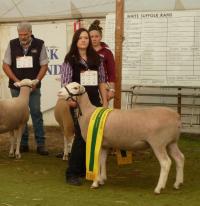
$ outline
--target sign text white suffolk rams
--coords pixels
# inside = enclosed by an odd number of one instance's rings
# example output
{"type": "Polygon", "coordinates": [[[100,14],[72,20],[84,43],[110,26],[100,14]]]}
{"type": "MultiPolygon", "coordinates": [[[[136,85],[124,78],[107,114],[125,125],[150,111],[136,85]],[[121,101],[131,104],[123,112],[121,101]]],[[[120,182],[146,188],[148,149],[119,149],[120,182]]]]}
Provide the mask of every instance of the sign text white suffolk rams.
{"type": "MultiPolygon", "coordinates": [[[[143,85],[164,85],[169,86],[173,85],[180,86],[200,86],[200,11],[167,11],[165,12],[162,11],[158,12],[145,12],[129,13],[125,14],[124,35],[125,39],[123,43],[123,55],[122,78],[122,85],[132,85],[136,84],[143,85]]],[[[106,18],[105,38],[106,42],[111,48],[114,51],[115,14],[109,14],[106,18]]]]}

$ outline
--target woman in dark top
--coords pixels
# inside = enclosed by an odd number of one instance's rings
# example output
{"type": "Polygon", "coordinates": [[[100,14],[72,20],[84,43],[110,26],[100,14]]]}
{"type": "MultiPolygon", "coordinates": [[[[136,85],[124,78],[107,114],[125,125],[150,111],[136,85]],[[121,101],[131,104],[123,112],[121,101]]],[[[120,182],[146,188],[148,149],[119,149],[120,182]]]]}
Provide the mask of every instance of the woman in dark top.
{"type": "MultiPolygon", "coordinates": [[[[90,100],[93,105],[97,106],[101,106],[108,107],[106,88],[106,82],[105,71],[103,65],[103,61],[93,48],[87,29],[81,28],[74,33],[72,42],[71,47],[65,58],[65,60],[61,68],[61,82],[62,86],[68,83],[73,82],[77,82],[84,85],[88,94],[90,100]],[[93,79],[89,78],[92,74],[93,79]]],[[[70,157],[68,167],[66,173],[66,179],[67,183],[74,185],[81,185],[80,177],[85,176],[85,152],[86,146],[81,134],[80,127],[77,118],[73,109],[71,110],[74,121],[75,129],[75,138],[73,143],[70,157]]]]}
{"type": "Polygon", "coordinates": [[[115,62],[114,57],[111,50],[109,49],[108,45],[103,42],[102,41],[102,32],[103,28],[100,26],[100,22],[99,20],[95,20],[90,26],[89,28],[89,32],[93,47],[98,54],[103,58],[104,67],[106,75],[106,78],[108,85],[107,99],[109,100],[113,98],[115,93],[115,62]]]}

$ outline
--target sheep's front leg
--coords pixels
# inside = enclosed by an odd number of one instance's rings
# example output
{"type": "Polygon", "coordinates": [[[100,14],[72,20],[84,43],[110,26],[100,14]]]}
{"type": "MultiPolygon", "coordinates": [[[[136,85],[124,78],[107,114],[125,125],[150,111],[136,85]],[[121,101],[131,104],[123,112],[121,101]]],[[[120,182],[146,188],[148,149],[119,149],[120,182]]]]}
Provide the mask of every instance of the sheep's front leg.
{"type": "Polygon", "coordinates": [[[72,136],[72,137],[68,139],[64,136],[64,149],[63,160],[68,160],[69,153],[71,153],[72,146],[74,138],[74,136],[72,136]]]}
{"type": "Polygon", "coordinates": [[[91,188],[98,188],[99,186],[100,185],[104,185],[104,181],[107,179],[106,170],[106,166],[107,154],[107,150],[105,149],[101,149],[99,156],[99,169],[97,177],[93,182],[91,186],[91,188]]]}
{"type": "Polygon", "coordinates": [[[94,180],[90,188],[93,189],[97,189],[99,186],[98,180],[96,180],[98,179],[94,180]]]}
{"type": "Polygon", "coordinates": [[[101,161],[102,151],[100,150],[99,158],[98,163],[98,168],[99,168],[97,177],[96,178],[93,182],[91,186],[92,189],[95,189],[99,187],[99,183],[101,178],[100,169],[100,165],[101,167],[100,163],[101,161]]]}
{"type": "Polygon", "coordinates": [[[103,181],[107,180],[106,166],[107,154],[107,150],[102,148],[101,150],[100,165],[100,176],[99,183],[100,185],[104,185],[105,182],[103,181]]]}
{"type": "MultiPolygon", "coordinates": [[[[99,172],[96,178],[93,182],[90,188],[93,189],[97,189],[99,187],[100,177],[100,169],[99,172]]],[[[99,164],[99,166],[100,166],[100,165],[99,164]]]]}
{"type": "Polygon", "coordinates": [[[14,157],[14,148],[15,142],[14,131],[11,131],[10,134],[10,141],[11,145],[10,146],[9,157],[14,157]]]}
{"type": "Polygon", "coordinates": [[[68,148],[67,139],[64,135],[64,149],[63,160],[68,160],[68,148]]]}

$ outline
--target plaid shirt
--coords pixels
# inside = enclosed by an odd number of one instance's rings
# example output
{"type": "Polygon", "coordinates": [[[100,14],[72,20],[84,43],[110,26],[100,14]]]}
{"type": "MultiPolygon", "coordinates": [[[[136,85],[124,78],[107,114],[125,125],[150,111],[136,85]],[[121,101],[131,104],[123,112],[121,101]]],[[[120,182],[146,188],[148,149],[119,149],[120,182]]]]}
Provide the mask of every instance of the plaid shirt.
{"type": "MultiPolygon", "coordinates": [[[[65,86],[64,85],[69,83],[72,82],[72,77],[73,73],[71,65],[67,62],[67,63],[64,62],[61,66],[61,72],[60,70],[61,76],[61,86],[65,86]]],[[[104,83],[106,82],[105,69],[104,71],[103,61],[101,61],[101,63],[99,67],[97,73],[98,71],[98,83],[104,83]]],[[[82,64],[85,64],[87,66],[85,61],[84,60],[80,60],[82,64]]]]}

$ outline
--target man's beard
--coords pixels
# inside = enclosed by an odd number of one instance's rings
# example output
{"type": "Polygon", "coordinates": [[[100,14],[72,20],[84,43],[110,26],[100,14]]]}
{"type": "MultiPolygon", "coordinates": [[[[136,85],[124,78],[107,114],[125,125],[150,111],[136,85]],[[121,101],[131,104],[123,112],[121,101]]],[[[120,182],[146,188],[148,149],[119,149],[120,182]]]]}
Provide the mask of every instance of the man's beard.
{"type": "Polygon", "coordinates": [[[20,42],[22,46],[28,46],[30,44],[31,40],[31,38],[30,38],[26,40],[21,40],[20,42]]]}

